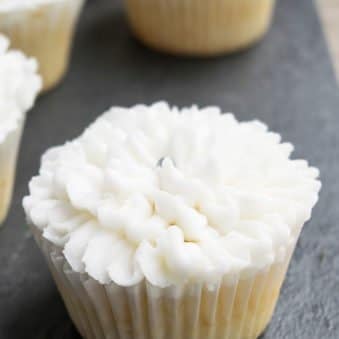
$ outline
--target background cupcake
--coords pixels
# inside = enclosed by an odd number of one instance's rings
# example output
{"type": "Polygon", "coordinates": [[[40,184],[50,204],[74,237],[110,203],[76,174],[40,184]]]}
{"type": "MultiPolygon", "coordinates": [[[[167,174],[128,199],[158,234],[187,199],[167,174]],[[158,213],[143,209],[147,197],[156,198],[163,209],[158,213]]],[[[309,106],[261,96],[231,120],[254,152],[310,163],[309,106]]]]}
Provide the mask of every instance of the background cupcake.
{"type": "Polygon", "coordinates": [[[5,217],[10,203],[15,175],[16,159],[22,131],[24,124],[26,111],[33,105],[35,98],[41,87],[41,80],[37,73],[37,62],[33,59],[27,59],[21,52],[15,51],[8,51],[9,42],[4,36],[0,35],[0,225],[5,217]]]}
{"type": "Polygon", "coordinates": [[[81,334],[87,338],[207,338],[256,338],[266,327],[272,315],[294,246],[304,223],[309,219],[319,191],[318,170],[308,166],[307,161],[290,159],[292,144],[282,143],[279,135],[268,131],[265,125],[257,121],[240,123],[230,114],[222,114],[216,107],[183,109],[170,108],[165,102],[148,107],[140,105],[130,109],[114,108],[102,116],[78,138],[62,146],[51,149],[43,157],[39,175],[30,181],[30,195],[23,200],[28,220],[37,241],[46,257],[53,276],[70,314],[81,334]]]}
{"type": "Polygon", "coordinates": [[[210,0],[206,1],[196,0],[147,0],[143,1],[137,0],[125,0],[128,16],[132,29],[137,37],[146,44],[153,47],[167,52],[190,55],[212,55],[231,52],[244,48],[260,39],[268,29],[271,21],[275,0],[210,0]]]}
{"type": "Polygon", "coordinates": [[[10,38],[12,46],[24,51],[27,55],[35,57],[39,63],[39,69],[43,79],[43,90],[49,89],[58,83],[66,71],[68,64],[70,48],[72,41],[74,29],[81,9],[84,1],[82,0],[2,0],[0,3],[0,32],[4,33],[10,38]]]}

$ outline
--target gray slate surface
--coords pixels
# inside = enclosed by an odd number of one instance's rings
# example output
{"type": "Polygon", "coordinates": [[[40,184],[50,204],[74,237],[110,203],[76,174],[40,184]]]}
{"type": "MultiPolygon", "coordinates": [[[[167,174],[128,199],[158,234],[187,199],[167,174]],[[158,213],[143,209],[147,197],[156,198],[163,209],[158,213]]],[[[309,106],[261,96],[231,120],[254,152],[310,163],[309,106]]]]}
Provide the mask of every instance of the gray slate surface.
{"type": "Polygon", "coordinates": [[[273,321],[263,337],[267,339],[304,338],[339,338],[339,207],[338,161],[339,157],[339,93],[314,6],[310,0],[280,0],[273,28],[265,40],[254,49],[228,57],[206,60],[179,59],[157,54],[142,47],[130,36],[117,1],[98,0],[88,4],[82,17],[77,36],[70,71],[63,84],[56,90],[40,98],[36,106],[29,116],[21,150],[15,196],[10,214],[4,229],[0,231],[0,339],[71,339],[79,338],[68,317],[45,264],[26,227],[20,200],[27,191],[27,181],[38,171],[40,154],[49,146],[59,144],[78,135],[97,115],[113,104],[131,105],[137,102],[150,103],[159,99],[165,99],[176,105],[189,105],[194,102],[201,105],[216,104],[226,110],[235,112],[239,119],[260,118],[298,147],[295,156],[308,158],[311,163],[320,167],[324,186],[312,220],[304,229],[292,262],[273,321]]]}

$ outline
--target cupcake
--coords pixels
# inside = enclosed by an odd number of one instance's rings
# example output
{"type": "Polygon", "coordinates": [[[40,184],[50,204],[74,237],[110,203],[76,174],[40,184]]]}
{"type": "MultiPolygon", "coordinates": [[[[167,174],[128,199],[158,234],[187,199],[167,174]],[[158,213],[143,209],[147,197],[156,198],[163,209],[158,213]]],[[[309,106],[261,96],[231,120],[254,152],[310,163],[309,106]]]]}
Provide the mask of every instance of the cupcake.
{"type": "Polygon", "coordinates": [[[74,29],[84,0],[0,0],[0,32],[4,33],[10,38],[12,46],[24,51],[28,55],[36,58],[39,63],[39,69],[42,75],[43,81],[43,90],[47,90],[53,87],[60,81],[66,70],[68,65],[70,48],[72,41],[74,29]]]}
{"type": "Polygon", "coordinates": [[[171,338],[182,339],[257,338],[265,329],[273,313],[291,256],[303,224],[309,219],[319,191],[318,170],[309,166],[306,161],[289,159],[294,146],[288,143],[282,143],[279,135],[268,131],[267,126],[258,121],[239,122],[230,114],[222,114],[218,107],[181,109],[171,108],[165,103],[158,103],[149,107],[141,105],[130,108],[113,108],[98,119],[78,138],[61,146],[50,149],[43,156],[39,175],[32,179],[29,186],[30,192],[23,202],[28,222],[45,257],[71,317],[84,338],[171,338]]]}
{"type": "Polygon", "coordinates": [[[15,174],[16,160],[19,145],[24,124],[26,111],[31,108],[37,94],[41,87],[41,80],[37,73],[37,64],[35,60],[26,58],[21,52],[15,51],[8,51],[9,40],[0,34],[0,225],[3,221],[7,213],[11,198],[15,174]]]}
{"type": "Polygon", "coordinates": [[[144,43],[159,50],[176,54],[199,56],[215,55],[233,52],[244,48],[261,39],[270,26],[275,0],[210,0],[206,1],[196,0],[147,0],[143,1],[137,0],[125,0],[129,22],[134,33],[144,43]]]}

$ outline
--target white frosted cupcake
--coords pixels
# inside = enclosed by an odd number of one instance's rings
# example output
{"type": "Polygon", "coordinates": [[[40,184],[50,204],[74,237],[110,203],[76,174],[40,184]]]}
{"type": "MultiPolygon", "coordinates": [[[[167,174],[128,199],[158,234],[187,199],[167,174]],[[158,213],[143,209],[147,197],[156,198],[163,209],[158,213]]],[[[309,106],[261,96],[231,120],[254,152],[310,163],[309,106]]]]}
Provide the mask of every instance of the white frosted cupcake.
{"type": "Polygon", "coordinates": [[[140,105],[132,108],[113,108],[102,116],[77,139],[50,150],[43,157],[39,175],[30,182],[30,194],[23,201],[29,223],[44,254],[71,316],[81,334],[86,338],[140,338],[213,339],[256,338],[265,328],[271,318],[292,253],[303,225],[309,219],[319,191],[318,170],[309,166],[305,160],[289,160],[293,147],[290,143],[280,143],[280,136],[267,130],[265,125],[257,121],[240,123],[230,114],[222,114],[216,107],[183,109],[171,108],[165,103],[158,103],[149,107],[140,105]]]}
{"type": "Polygon", "coordinates": [[[8,51],[9,42],[5,37],[0,34],[0,225],[5,218],[11,198],[15,174],[16,160],[17,154],[25,119],[25,113],[30,109],[34,102],[36,96],[41,87],[41,80],[37,73],[37,64],[35,60],[26,58],[21,52],[15,51],[8,51]]]}
{"type": "Polygon", "coordinates": [[[245,48],[262,38],[270,26],[275,0],[143,0],[125,0],[128,17],[131,27],[136,36],[146,44],[154,48],[171,53],[197,56],[214,55],[232,52],[245,48]]]}
{"type": "Polygon", "coordinates": [[[60,81],[66,70],[68,65],[70,48],[73,38],[74,29],[84,0],[0,0],[0,32],[5,34],[10,38],[12,47],[22,50],[29,56],[35,57],[39,63],[39,69],[42,75],[43,81],[43,89],[47,90],[54,86],[60,81]]]}

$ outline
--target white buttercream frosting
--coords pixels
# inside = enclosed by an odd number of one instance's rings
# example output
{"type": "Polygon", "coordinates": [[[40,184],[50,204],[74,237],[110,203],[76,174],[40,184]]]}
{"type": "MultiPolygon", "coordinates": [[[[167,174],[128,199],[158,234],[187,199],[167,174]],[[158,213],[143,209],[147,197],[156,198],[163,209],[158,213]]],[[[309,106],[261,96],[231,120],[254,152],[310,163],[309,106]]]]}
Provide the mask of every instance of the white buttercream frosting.
{"type": "Polygon", "coordinates": [[[7,136],[19,126],[20,122],[24,117],[24,113],[31,108],[38,93],[41,87],[41,81],[40,77],[37,73],[37,62],[33,58],[28,58],[21,52],[12,50],[8,50],[9,42],[7,38],[0,34],[0,144],[5,140],[7,136]]]}
{"type": "Polygon", "coordinates": [[[79,138],[48,151],[43,157],[39,175],[30,182],[30,195],[24,199],[24,206],[29,222],[41,229],[45,238],[63,248],[64,254],[73,270],[87,273],[102,283],[114,282],[124,286],[133,285],[145,278],[151,283],[160,287],[191,282],[213,282],[228,275],[257,272],[284,258],[286,250],[296,238],[303,224],[309,219],[319,191],[318,170],[309,166],[305,160],[289,160],[293,147],[290,143],[282,143],[279,135],[268,131],[266,125],[257,121],[240,123],[230,114],[222,114],[218,107],[181,109],[171,108],[165,103],[158,103],[148,107],[141,105],[130,108],[113,108],[98,119],[79,138]]]}

